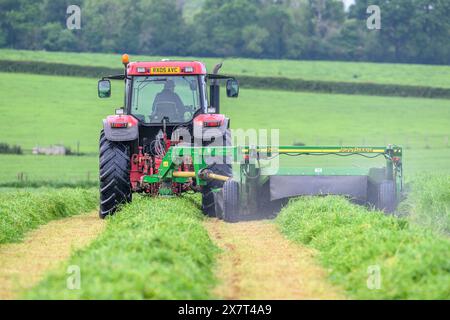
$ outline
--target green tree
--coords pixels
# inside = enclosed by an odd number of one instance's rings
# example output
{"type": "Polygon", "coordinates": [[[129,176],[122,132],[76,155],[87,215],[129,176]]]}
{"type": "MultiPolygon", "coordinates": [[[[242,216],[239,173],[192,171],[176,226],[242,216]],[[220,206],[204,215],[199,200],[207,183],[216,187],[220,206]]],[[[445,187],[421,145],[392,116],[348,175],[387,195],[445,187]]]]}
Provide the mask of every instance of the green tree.
{"type": "Polygon", "coordinates": [[[394,1],[384,0],[358,0],[351,11],[351,17],[355,17],[362,22],[366,20],[368,15],[366,11],[369,4],[378,5],[381,11],[381,30],[377,31],[366,31],[376,33],[376,40],[378,44],[375,57],[369,54],[368,58],[383,61],[441,63],[450,63],[450,2],[446,0],[398,0],[394,1]]]}
{"type": "Polygon", "coordinates": [[[153,0],[151,1],[141,1],[140,8],[142,15],[140,27],[140,31],[134,35],[139,41],[139,46],[142,52],[151,54],[168,55],[183,55],[187,53],[186,46],[187,42],[196,40],[186,33],[186,26],[182,16],[182,11],[176,0],[167,0],[163,1],[153,0]]]}
{"type": "MultiPolygon", "coordinates": [[[[255,29],[246,29],[249,26],[254,25],[257,20],[258,0],[229,0],[225,1],[219,0],[206,0],[200,13],[195,16],[193,24],[191,25],[192,37],[191,53],[198,53],[199,55],[224,56],[237,56],[248,52],[248,47],[243,38],[243,31],[245,28],[247,37],[250,31],[255,33],[255,29]]],[[[259,37],[264,36],[260,32],[259,37]]]]}
{"type": "Polygon", "coordinates": [[[20,49],[40,49],[39,43],[39,36],[40,32],[39,28],[41,25],[40,7],[41,1],[17,0],[0,0],[0,30],[2,34],[3,43],[9,47],[20,49]]]}

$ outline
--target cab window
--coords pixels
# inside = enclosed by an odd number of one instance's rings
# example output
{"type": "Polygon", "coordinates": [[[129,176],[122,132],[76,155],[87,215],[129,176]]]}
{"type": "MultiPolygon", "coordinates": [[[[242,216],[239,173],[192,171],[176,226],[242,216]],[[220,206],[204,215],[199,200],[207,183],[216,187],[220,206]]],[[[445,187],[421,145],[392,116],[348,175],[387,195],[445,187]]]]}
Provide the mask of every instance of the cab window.
{"type": "Polygon", "coordinates": [[[169,123],[181,123],[191,121],[196,111],[201,108],[198,79],[198,76],[138,76],[133,78],[131,109],[132,114],[141,121],[147,123],[162,123],[164,119],[169,123]]]}

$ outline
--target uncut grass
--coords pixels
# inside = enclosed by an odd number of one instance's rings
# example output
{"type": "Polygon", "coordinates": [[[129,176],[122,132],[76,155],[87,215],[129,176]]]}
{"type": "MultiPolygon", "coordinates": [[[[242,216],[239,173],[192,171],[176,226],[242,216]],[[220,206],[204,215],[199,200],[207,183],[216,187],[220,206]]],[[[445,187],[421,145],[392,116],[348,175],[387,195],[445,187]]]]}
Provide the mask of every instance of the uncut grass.
{"type": "Polygon", "coordinates": [[[108,219],[106,231],[89,246],[75,253],[66,265],[76,265],[80,267],[82,277],[80,290],[68,290],[66,286],[66,266],[51,274],[24,296],[27,298],[36,299],[205,299],[212,298],[210,292],[216,283],[213,272],[214,257],[218,250],[212,242],[202,224],[202,216],[199,210],[196,197],[188,196],[180,198],[156,198],[150,199],[136,196],[132,203],[124,207],[120,213],[108,219]]]}
{"type": "Polygon", "coordinates": [[[424,174],[420,174],[412,179],[406,199],[399,208],[399,212],[404,215],[412,222],[426,227],[432,230],[446,235],[450,235],[450,175],[424,174]]]}
{"type": "MultiPolygon", "coordinates": [[[[220,62],[224,62],[221,72],[236,75],[256,76],[261,77],[268,76],[272,77],[299,78],[307,80],[312,80],[390,84],[429,86],[450,88],[450,66],[411,65],[401,64],[327,61],[304,61],[233,58],[195,58],[183,57],[178,59],[185,60],[196,59],[206,63],[208,70],[212,70],[213,66],[220,62]]],[[[0,59],[24,61],[37,61],[116,68],[121,68],[120,54],[84,53],[60,52],[32,51],[20,50],[0,49],[0,59]]],[[[143,56],[131,55],[131,61],[157,61],[163,58],[177,59],[177,57],[143,56]]]]}
{"type": "Polygon", "coordinates": [[[335,283],[344,287],[352,298],[361,299],[450,299],[450,238],[437,236],[434,232],[416,226],[403,219],[387,216],[380,212],[372,211],[349,203],[346,199],[338,197],[306,197],[291,201],[289,205],[283,209],[277,220],[282,232],[290,239],[317,249],[321,263],[329,270],[329,277],[335,283]],[[373,290],[368,289],[369,271],[371,266],[379,266],[381,273],[381,288],[373,290]]]}
{"type": "Polygon", "coordinates": [[[95,189],[50,189],[42,188],[32,192],[24,190],[8,190],[0,192],[0,244],[15,242],[22,240],[26,232],[52,220],[92,211],[98,204],[98,191],[95,189]]]}

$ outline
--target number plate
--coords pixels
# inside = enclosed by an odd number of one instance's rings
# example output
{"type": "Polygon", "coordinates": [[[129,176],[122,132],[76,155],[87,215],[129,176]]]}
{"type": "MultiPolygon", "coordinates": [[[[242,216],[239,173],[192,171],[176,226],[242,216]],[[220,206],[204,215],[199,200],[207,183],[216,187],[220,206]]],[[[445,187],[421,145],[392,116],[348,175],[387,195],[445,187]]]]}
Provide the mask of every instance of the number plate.
{"type": "Polygon", "coordinates": [[[152,67],[150,72],[152,73],[150,74],[176,74],[181,73],[181,68],[179,67],[152,67]]]}

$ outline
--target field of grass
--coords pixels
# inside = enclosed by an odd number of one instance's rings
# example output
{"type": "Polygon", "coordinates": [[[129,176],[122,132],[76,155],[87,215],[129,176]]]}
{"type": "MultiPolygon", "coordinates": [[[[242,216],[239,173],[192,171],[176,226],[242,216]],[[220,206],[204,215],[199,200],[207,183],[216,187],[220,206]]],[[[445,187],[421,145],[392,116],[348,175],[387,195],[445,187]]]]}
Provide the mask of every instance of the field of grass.
{"type": "Polygon", "coordinates": [[[98,203],[98,192],[94,189],[85,190],[77,189],[61,189],[57,190],[51,189],[37,189],[32,191],[27,191],[1,190],[0,195],[0,244],[20,241],[25,233],[30,230],[51,220],[91,211],[97,207],[98,203]]]}
{"type": "Polygon", "coordinates": [[[86,248],[75,253],[65,266],[50,275],[26,295],[26,298],[37,299],[204,299],[211,298],[211,291],[216,281],[213,273],[214,259],[218,249],[211,241],[203,225],[197,197],[146,199],[137,196],[132,204],[125,207],[121,213],[109,219],[105,232],[86,248]],[[67,265],[79,265],[82,276],[81,290],[68,290],[66,285],[67,273],[67,265]]]}
{"type": "Polygon", "coordinates": [[[369,212],[364,208],[350,204],[346,199],[335,197],[293,199],[288,206],[282,210],[277,220],[283,233],[291,240],[307,245],[319,251],[318,259],[330,272],[330,280],[346,289],[351,298],[364,299],[450,299],[450,241],[448,237],[439,237],[430,231],[411,224],[406,220],[384,215],[380,212],[369,212]]]}
{"type": "MultiPolygon", "coordinates": [[[[272,60],[265,60],[234,58],[194,58],[206,63],[209,71],[216,63],[224,61],[222,72],[235,75],[282,77],[296,79],[347,82],[412,85],[450,88],[450,66],[435,66],[413,65],[346,62],[316,61],[272,60]]],[[[120,54],[78,53],[34,51],[27,51],[0,49],[0,60],[35,61],[116,68],[121,68],[120,54]]],[[[163,58],[171,58],[176,59],[176,57],[159,57],[137,56],[131,55],[132,61],[140,61],[159,60],[163,58]]],[[[182,59],[195,59],[183,57],[182,59]]]]}
{"type": "Polygon", "coordinates": [[[59,183],[64,182],[70,182],[74,183],[81,182],[93,182],[98,181],[98,156],[88,156],[72,157],[36,155],[0,155],[0,184],[13,181],[19,182],[20,174],[23,173],[23,181],[31,182],[35,181],[59,183]]]}
{"type": "MultiPolygon", "coordinates": [[[[385,145],[389,143],[405,146],[405,175],[423,171],[449,171],[450,148],[448,144],[450,133],[450,100],[439,100],[356,96],[267,91],[243,89],[238,100],[223,98],[223,112],[232,118],[232,129],[279,129],[280,143],[289,144],[301,142],[310,145],[385,145]]],[[[0,155],[0,182],[17,180],[17,176],[21,171],[30,180],[80,181],[97,179],[98,161],[96,154],[98,147],[98,136],[104,117],[122,104],[122,82],[114,83],[112,99],[97,99],[95,79],[0,73],[0,110],[5,119],[12,119],[8,129],[0,133],[0,141],[19,145],[28,150],[37,145],[44,146],[61,143],[75,150],[78,141],[82,152],[87,152],[88,156],[77,157],[0,155]]],[[[330,157],[321,159],[299,160],[314,165],[332,165],[337,161],[330,157]]],[[[361,165],[360,158],[351,159],[351,165],[361,165]]],[[[288,159],[294,165],[298,159],[288,159]]]]}
{"type": "MultiPolygon", "coordinates": [[[[404,146],[404,171],[409,193],[399,212],[406,215],[399,219],[353,205],[338,197],[293,199],[276,220],[282,231],[288,238],[315,248],[323,265],[330,270],[330,279],[347,290],[352,298],[385,299],[450,299],[450,239],[450,179],[450,100],[357,96],[242,89],[238,100],[222,98],[222,112],[231,117],[232,129],[279,129],[280,144],[333,145],[375,145],[397,144],[404,146]],[[368,270],[372,265],[380,269],[382,278],[380,290],[367,289],[368,270]]],[[[0,244],[21,240],[27,231],[50,220],[93,210],[98,204],[98,191],[92,187],[98,179],[98,137],[103,118],[123,103],[122,82],[114,82],[112,99],[97,99],[96,79],[0,73],[0,111],[7,122],[0,134],[0,142],[21,145],[27,155],[0,155],[0,244]],[[28,153],[35,146],[46,146],[60,143],[75,150],[78,143],[84,156],[36,156],[28,153]],[[14,190],[13,186],[21,186],[32,182],[59,189],[14,190]],[[83,183],[85,190],[60,188],[83,183]]],[[[215,283],[213,270],[217,249],[204,230],[197,197],[145,199],[135,195],[135,200],[118,215],[108,219],[107,230],[88,247],[76,252],[66,264],[51,274],[27,294],[27,298],[54,299],[115,299],[212,299],[211,290],[215,283]],[[67,265],[79,265],[83,276],[81,290],[66,289],[67,265]]],[[[237,75],[272,76],[318,80],[420,85],[450,88],[450,67],[359,63],[257,60],[246,59],[226,59],[223,72],[237,75]]],[[[120,67],[120,55],[38,52],[0,49],[0,59],[39,61],[96,66],[120,67]]],[[[383,159],[371,161],[360,158],[315,157],[282,159],[282,165],[323,166],[369,166],[383,163],[383,159]]],[[[204,59],[210,68],[218,59],[204,59]]],[[[149,57],[132,57],[143,60],[149,57]]]]}

